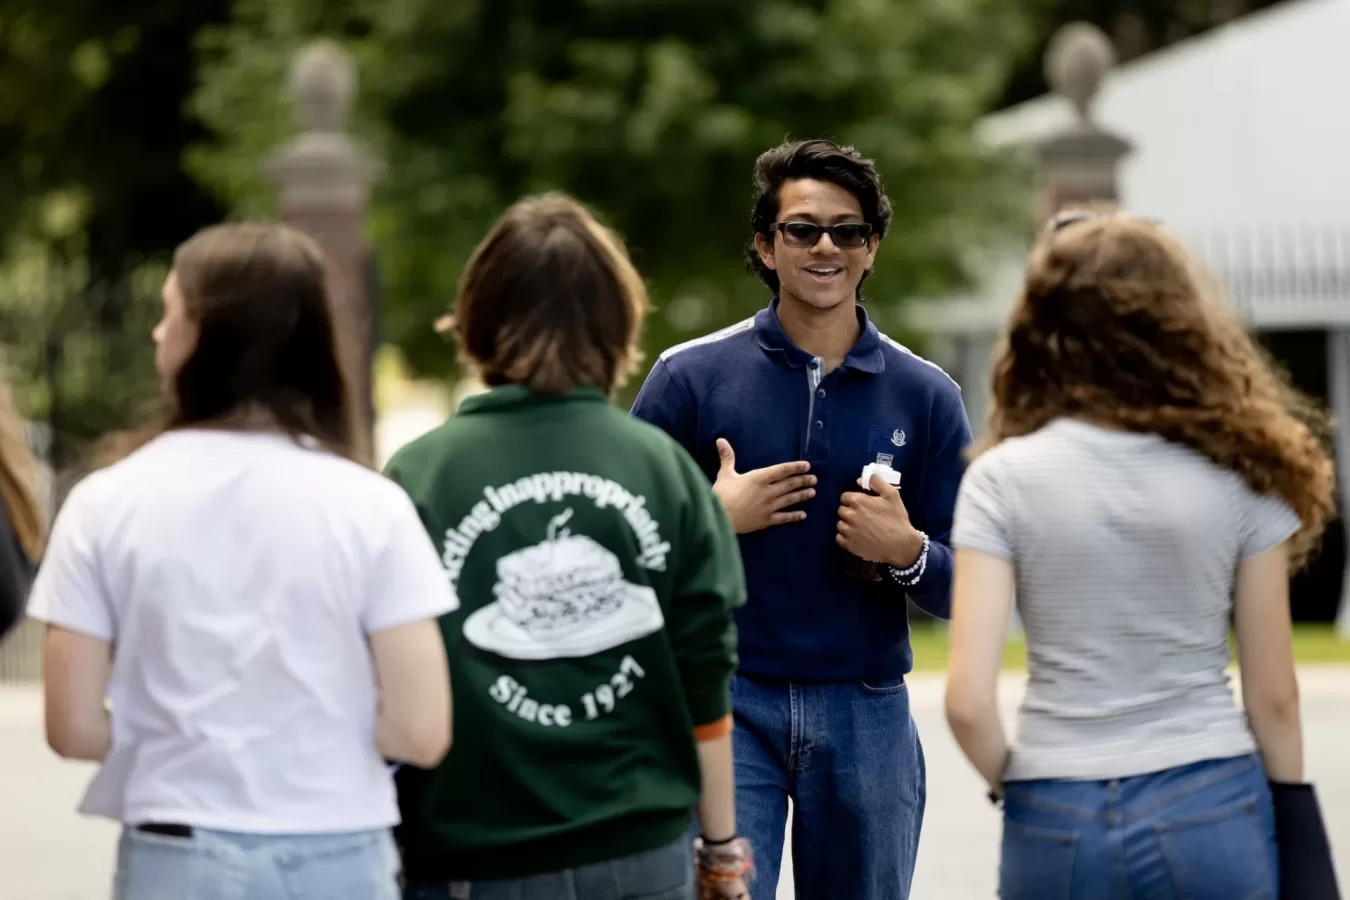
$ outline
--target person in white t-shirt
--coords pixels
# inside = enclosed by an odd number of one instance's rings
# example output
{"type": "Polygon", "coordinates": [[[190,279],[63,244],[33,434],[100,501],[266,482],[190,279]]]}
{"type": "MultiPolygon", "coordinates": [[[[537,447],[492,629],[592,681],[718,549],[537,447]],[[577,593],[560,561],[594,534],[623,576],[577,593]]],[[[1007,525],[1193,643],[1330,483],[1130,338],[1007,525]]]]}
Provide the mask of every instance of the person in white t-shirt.
{"type": "Polygon", "coordinates": [[[227,895],[260,900],[380,900],[398,897],[398,859],[389,831],[399,817],[387,759],[434,767],[450,747],[451,704],[446,657],[436,619],[459,604],[413,504],[398,487],[355,459],[354,412],[338,362],[321,252],[311,240],[284,226],[254,223],[209,228],[180,247],[163,291],[164,314],[154,333],[167,419],[139,448],[76,485],[59,513],[30,601],[29,615],[48,624],[45,671],[47,738],[61,757],[102,762],[80,810],[123,822],[114,893],[118,900],[189,900],[227,895]]]}

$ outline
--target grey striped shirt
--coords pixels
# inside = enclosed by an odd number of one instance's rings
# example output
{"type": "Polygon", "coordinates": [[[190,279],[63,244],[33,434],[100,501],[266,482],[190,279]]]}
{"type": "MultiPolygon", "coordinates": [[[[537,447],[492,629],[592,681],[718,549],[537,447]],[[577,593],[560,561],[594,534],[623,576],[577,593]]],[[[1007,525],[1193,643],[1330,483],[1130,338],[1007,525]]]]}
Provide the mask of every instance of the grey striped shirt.
{"type": "Polygon", "coordinates": [[[1062,418],[1031,435],[1005,441],[973,462],[960,487],[951,544],[1012,560],[1016,570],[1016,600],[1028,641],[1028,688],[1019,718],[1007,779],[1112,779],[1251,752],[1255,744],[1229,685],[1227,640],[1237,563],[1287,539],[1300,527],[1296,515],[1280,500],[1255,495],[1236,474],[1218,467],[1196,452],[1155,436],[1114,431],[1062,418]]]}

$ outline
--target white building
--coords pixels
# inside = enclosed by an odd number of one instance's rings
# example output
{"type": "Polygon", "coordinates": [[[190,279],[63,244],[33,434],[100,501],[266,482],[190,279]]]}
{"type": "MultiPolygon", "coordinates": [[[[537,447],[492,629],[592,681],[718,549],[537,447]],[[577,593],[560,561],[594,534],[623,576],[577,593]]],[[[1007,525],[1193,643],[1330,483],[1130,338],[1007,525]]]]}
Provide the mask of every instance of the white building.
{"type": "MultiPolygon", "coordinates": [[[[1350,0],[1296,0],[1249,16],[1120,67],[1106,79],[1092,105],[1093,121],[1135,146],[1119,167],[1119,200],[1132,212],[1160,219],[1190,247],[1224,283],[1229,297],[1308,391],[1325,394],[1340,422],[1350,422],[1350,119],[1339,105],[1350,93],[1350,0]]],[[[929,355],[962,383],[976,432],[983,428],[991,351],[1017,295],[1025,246],[995,256],[978,290],[967,296],[912,303],[907,312],[910,325],[930,335],[929,355]]],[[[981,136],[998,146],[1028,147],[1072,127],[1077,115],[1066,98],[1049,94],[987,118],[980,126],[981,136]]],[[[1320,591],[1342,590],[1345,552],[1341,528],[1330,531],[1321,562],[1320,591]]],[[[1337,455],[1344,485],[1350,472],[1350,428],[1338,437],[1337,455]]],[[[1350,602],[1340,604],[1343,631],[1350,631],[1350,602]]]]}

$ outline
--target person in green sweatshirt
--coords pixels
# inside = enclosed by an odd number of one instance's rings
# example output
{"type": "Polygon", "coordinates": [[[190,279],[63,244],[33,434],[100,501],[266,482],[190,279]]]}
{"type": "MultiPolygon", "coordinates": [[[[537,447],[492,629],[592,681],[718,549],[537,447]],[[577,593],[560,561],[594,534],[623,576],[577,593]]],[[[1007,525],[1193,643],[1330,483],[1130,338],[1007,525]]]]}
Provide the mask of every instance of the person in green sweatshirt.
{"type": "Polygon", "coordinates": [[[462,275],[454,312],[440,323],[490,390],[465,400],[450,421],[397,452],[385,472],[411,495],[462,605],[440,619],[455,692],[454,750],[434,770],[405,767],[396,775],[403,821],[396,834],[402,852],[406,900],[674,900],[745,897],[751,854],[735,829],[729,682],[736,665],[733,608],[744,604],[745,588],[737,541],[701,470],[674,440],[608,402],[638,363],[637,339],[648,302],[642,281],[618,238],[569,197],[550,195],[522,200],[507,211],[475,250],[462,275]],[[690,810],[696,810],[700,837],[692,840],[690,810]]]}

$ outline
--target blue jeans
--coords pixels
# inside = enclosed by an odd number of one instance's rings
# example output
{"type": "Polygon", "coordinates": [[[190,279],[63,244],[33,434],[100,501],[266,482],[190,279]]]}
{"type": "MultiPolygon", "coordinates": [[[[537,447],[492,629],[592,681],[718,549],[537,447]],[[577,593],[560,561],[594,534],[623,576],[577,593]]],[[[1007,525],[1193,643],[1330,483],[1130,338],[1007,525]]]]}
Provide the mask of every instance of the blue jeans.
{"type": "Polygon", "coordinates": [[[398,855],[388,830],[340,834],[270,836],[195,829],[191,837],[165,836],[128,828],[123,831],[118,848],[113,900],[398,900],[398,855]]]}
{"type": "Polygon", "coordinates": [[[411,884],[405,888],[404,900],[694,900],[695,892],[692,838],[682,838],[663,847],[600,863],[580,866],[557,872],[503,881],[411,884]]]}
{"type": "Polygon", "coordinates": [[[807,900],[907,900],[912,880],[926,798],[924,755],[910,709],[907,687],[901,678],[878,683],[798,684],[763,682],[737,675],[732,684],[735,724],[734,739],[737,826],[752,845],[758,873],[751,885],[751,900],[774,900],[783,850],[789,796],[793,803],[792,855],[797,897],[807,900]]]}
{"type": "Polygon", "coordinates": [[[1261,764],[1254,755],[1203,762],[1145,775],[1109,781],[1037,781],[1008,783],[1005,787],[1005,812],[999,896],[1004,900],[1262,900],[1275,900],[1278,889],[1278,868],[1271,796],[1261,764]]]}

